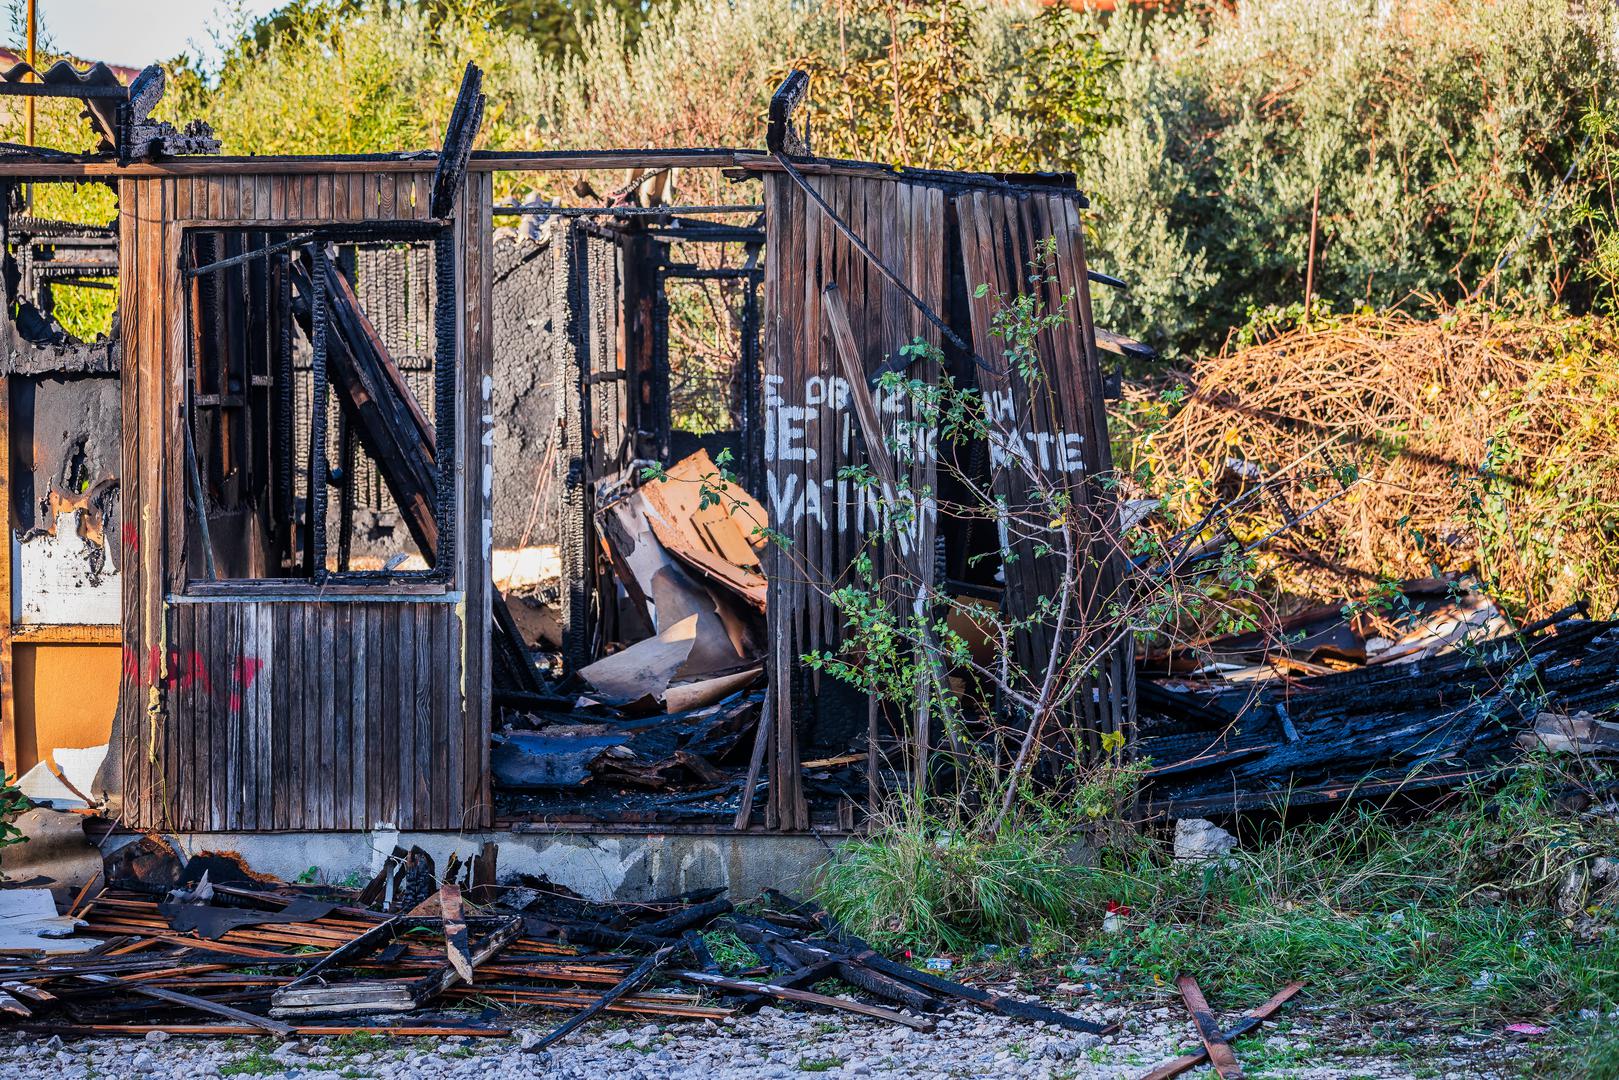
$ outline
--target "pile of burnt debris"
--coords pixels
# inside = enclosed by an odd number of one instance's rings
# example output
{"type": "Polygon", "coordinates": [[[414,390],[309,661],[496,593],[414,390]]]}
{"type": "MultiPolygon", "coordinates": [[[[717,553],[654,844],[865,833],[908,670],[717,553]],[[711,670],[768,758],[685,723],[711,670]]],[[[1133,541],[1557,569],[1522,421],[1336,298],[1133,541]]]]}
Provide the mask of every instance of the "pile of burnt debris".
{"type": "Polygon", "coordinates": [[[528,1049],[545,1048],[601,1012],[716,1021],[778,1001],[839,1010],[928,1032],[941,1008],[967,1006],[1095,1035],[1112,1030],[1090,1020],[940,977],[884,956],[841,929],[824,910],[773,891],[741,911],[718,888],[643,902],[592,902],[542,877],[519,875],[496,885],[497,847],[487,843],[470,860],[451,859],[441,871],[422,849],[398,850],[362,889],[283,882],[252,872],[234,854],[204,853],[184,860],[167,841],[148,835],[108,857],[98,892],[88,884],[35,953],[13,946],[0,953],[0,1016],[15,1030],[69,1036],[145,1034],[331,1036],[363,1031],[397,1035],[507,1036],[512,1007],[551,1009],[574,1014],[528,1049]],[[721,965],[709,943],[717,932],[725,936],[733,966],[721,965]]]}
{"type": "MultiPolygon", "coordinates": [[[[754,748],[763,708],[766,584],[760,561],[767,513],[702,450],[655,475],[624,476],[597,492],[595,526],[612,578],[600,592],[619,598],[611,621],[614,649],[539,693],[495,691],[501,714],[490,755],[493,777],[509,809],[553,821],[598,820],[606,809],[618,820],[671,822],[732,819],[766,789],[754,748]]],[[[853,769],[863,754],[805,765],[812,789],[818,781],[831,793],[854,788],[853,769]]]]}
{"type": "MultiPolygon", "coordinates": [[[[1313,606],[1268,628],[1137,655],[1135,754],[1148,763],[1141,808],[1144,818],[1184,818],[1432,793],[1491,776],[1522,747],[1591,754],[1619,754],[1619,623],[1588,620],[1582,604],[1520,627],[1464,579],[1408,580],[1374,604],[1313,606]]],[[[740,828],[769,778],[760,776],[758,731],[766,697],[751,634],[759,632],[763,586],[755,564],[741,558],[716,571],[718,543],[675,535],[665,523],[676,520],[690,533],[691,509],[670,510],[664,483],[650,483],[606,511],[619,525],[603,532],[625,579],[662,600],[645,606],[665,614],[655,633],[590,666],[548,695],[531,695],[505,713],[491,762],[496,782],[526,810],[559,822],[588,819],[608,806],[621,820],[673,823],[736,819],[740,828]]],[[[864,753],[855,752],[803,763],[806,788],[830,801],[863,785],[864,753]]],[[[705,457],[672,470],[692,487],[714,467],[705,457]]],[[[750,548],[738,529],[732,547],[750,548]]]]}
{"type": "MultiPolygon", "coordinates": [[[[173,1035],[208,1037],[269,1036],[284,1039],[370,1034],[401,1037],[507,1037],[536,1010],[572,1014],[542,1035],[524,1032],[521,1049],[541,1052],[602,1013],[716,1023],[772,1003],[835,1010],[928,1033],[945,1009],[974,1008],[1031,1023],[1105,1037],[1119,1028],[953,979],[883,955],[839,925],[824,909],[773,890],[739,908],[717,888],[646,901],[593,901],[539,876],[519,874],[497,883],[497,846],[485,843],[469,860],[451,855],[441,871],[421,848],[396,849],[364,888],[283,882],[251,871],[236,854],[203,852],[186,859],[168,842],[151,833],[107,857],[102,873],[77,892],[65,916],[57,916],[46,889],[19,889],[1,896],[43,899],[48,912],[31,917],[32,940],[14,918],[0,942],[0,1030],[61,1037],[173,1035]]],[[[1258,1028],[1302,989],[1294,982],[1222,1032],[1194,980],[1184,976],[1179,988],[1204,1045],[1145,1074],[1161,1080],[1210,1062],[1236,1064],[1229,1042],[1258,1028]]]]}
{"type": "Polygon", "coordinates": [[[1431,579],[1405,583],[1377,606],[1316,607],[1283,621],[1278,631],[1233,635],[1139,658],[1137,752],[1149,761],[1144,808],[1151,817],[1202,817],[1249,810],[1342,803],[1351,799],[1433,792],[1489,776],[1523,746],[1586,754],[1619,754],[1619,659],[1619,623],[1587,620],[1582,604],[1515,628],[1497,607],[1463,582],[1431,579]]]}

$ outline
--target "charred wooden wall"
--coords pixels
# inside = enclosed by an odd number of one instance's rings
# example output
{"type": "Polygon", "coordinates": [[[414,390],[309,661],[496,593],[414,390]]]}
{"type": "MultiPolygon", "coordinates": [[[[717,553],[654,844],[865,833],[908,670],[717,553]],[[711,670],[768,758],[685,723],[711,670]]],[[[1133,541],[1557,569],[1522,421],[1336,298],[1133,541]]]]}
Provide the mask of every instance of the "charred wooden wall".
{"type": "MultiPolygon", "coordinates": [[[[772,525],[787,541],[766,549],[772,648],[768,663],[774,712],[767,825],[802,830],[810,825],[797,765],[818,726],[850,723],[853,712],[869,723],[868,740],[879,741],[877,704],[847,702],[847,690],[806,671],[801,655],[840,647],[842,618],[824,594],[851,581],[850,566],[861,549],[870,552],[878,582],[893,574],[934,587],[935,566],[948,563],[966,534],[938,535],[943,526],[925,513],[897,544],[867,544],[884,511],[874,490],[839,477],[844,467],[866,463],[823,306],[826,286],[836,283],[867,375],[917,336],[939,345],[940,333],[918,308],[876,270],[793,176],[772,171],[765,176],[769,241],[766,252],[764,367],[766,501],[772,525]]],[[[804,178],[843,223],[928,306],[967,336],[978,356],[1004,362],[1005,346],[990,331],[994,295],[1027,292],[1027,265],[1041,239],[1055,238],[1056,255],[1045,299],[1055,310],[1073,289],[1076,317],[1040,342],[1042,366],[1053,375],[1033,408],[1004,376],[977,379],[984,394],[1013,393],[1043,438],[1066,440],[1076,465],[1070,477],[1077,502],[1094,515],[1096,545],[1083,587],[1088,601],[1100,605],[1118,583],[1121,569],[1113,536],[1117,520],[1095,478],[1111,468],[1086,273],[1077,191],[939,179],[940,173],[910,181],[869,170],[814,169],[804,178]],[[972,298],[979,284],[991,286],[986,296],[972,298]]],[[[1102,732],[1123,730],[1130,712],[1128,643],[1113,652],[1060,737],[1082,756],[1094,750],[1102,732]]],[[[1015,621],[1034,617],[1040,596],[1055,596],[1054,574],[1033,551],[1022,551],[1008,568],[1002,608],[1015,621]]],[[[1032,672],[1067,643],[1038,625],[1017,637],[1018,659],[1032,672]]],[[[915,404],[873,392],[886,435],[905,439],[906,422],[916,422],[915,404]]],[[[938,489],[936,453],[922,450],[910,463],[912,490],[938,489]]],[[[926,712],[906,749],[913,782],[924,782],[916,763],[927,760],[926,712]]],[[[916,362],[908,375],[932,382],[939,374],[916,362]]],[[[1033,494],[1008,489],[1001,493],[1026,504],[1033,494]]],[[[966,377],[976,374],[970,361],[960,357],[966,377]]],[[[894,595],[889,603],[907,605],[912,597],[894,595]]]]}
{"type": "Polygon", "coordinates": [[[384,821],[409,829],[457,828],[488,824],[489,585],[489,355],[490,177],[473,172],[452,214],[458,281],[454,570],[447,585],[327,587],[294,580],[252,583],[238,595],[216,588],[201,596],[188,587],[183,421],[187,313],[180,251],[185,228],[249,225],[287,229],[319,224],[428,220],[430,169],[348,162],[283,164],[234,161],[170,176],[127,176],[119,180],[124,439],[123,666],[118,719],[125,820],[133,826],[186,830],[365,829],[384,821]]]}
{"type": "MultiPolygon", "coordinates": [[[[937,334],[913,305],[874,269],[805,192],[782,173],[766,177],[766,218],[771,237],[766,245],[764,371],[766,500],[771,527],[786,537],[788,547],[766,547],[771,648],[768,661],[775,721],[769,752],[772,782],[766,811],[768,827],[803,830],[810,826],[799,770],[807,707],[817,699],[816,675],[806,674],[800,656],[819,649],[837,650],[841,618],[818,585],[845,582],[847,569],[865,545],[865,534],[877,526],[880,500],[869,490],[839,476],[841,468],[865,463],[853,435],[853,411],[847,402],[822,307],[824,286],[835,282],[845,299],[860,356],[869,370],[918,335],[937,343],[937,334]]],[[[813,176],[808,179],[839,218],[932,307],[942,309],[946,282],[942,240],[945,230],[945,191],[935,186],[855,176],[813,176]]],[[[882,545],[873,550],[879,580],[887,575],[892,550],[882,545]]],[[[883,411],[887,422],[910,414],[883,411]]]]}
{"type": "MultiPolygon", "coordinates": [[[[1116,594],[1125,567],[1116,535],[1118,512],[1112,491],[1094,479],[1112,469],[1101,372],[1097,356],[1079,203],[1074,193],[977,191],[962,192],[954,200],[974,351],[984,358],[999,358],[1006,346],[991,330],[995,298],[1040,290],[1045,311],[1061,311],[1071,289],[1074,299],[1073,316],[1035,339],[1044,380],[1034,387],[1024,380],[980,372],[979,385],[988,407],[1025,417],[1052,453],[1051,477],[1060,480],[1085,533],[1095,538],[1094,548],[1080,563],[1080,611],[1095,611],[1116,594]],[[1040,286],[1030,285],[1031,265],[1045,265],[1040,286]],[[1049,239],[1054,246],[1049,255],[1037,247],[1049,239]],[[984,295],[977,295],[979,283],[992,286],[984,295]]],[[[1069,742],[1052,760],[1096,755],[1103,733],[1125,732],[1133,707],[1133,641],[1125,640],[1108,650],[1076,697],[1076,709],[1055,739],[1069,742]]],[[[1072,647],[1037,617],[1039,598],[1058,596],[1057,559],[1041,555],[1033,538],[1013,544],[1017,558],[1003,597],[1003,611],[1029,630],[1013,637],[1019,666],[1026,671],[1041,671],[1055,650],[1072,647]]],[[[997,476],[998,493],[1012,507],[1029,506],[1035,497],[1024,474],[1010,468],[997,476]]]]}

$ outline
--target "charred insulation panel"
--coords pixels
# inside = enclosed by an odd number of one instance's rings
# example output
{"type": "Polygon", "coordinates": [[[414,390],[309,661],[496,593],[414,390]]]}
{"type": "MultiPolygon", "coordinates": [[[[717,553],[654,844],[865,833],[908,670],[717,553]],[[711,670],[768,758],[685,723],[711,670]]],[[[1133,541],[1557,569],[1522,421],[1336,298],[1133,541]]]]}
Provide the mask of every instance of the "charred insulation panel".
{"type": "Polygon", "coordinates": [[[70,624],[115,624],[120,620],[119,561],[122,540],[120,488],[121,410],[119,382],[115,376],[15,376],[10,377],[13,620],[19,623],[70,624]]]}
{"type": "Polygon", "coordinates": [[[493,543],[497,548],[559,543],[560,486],[554,479],[559,418],[557,404],[559,353],[565,351],[567,314],[563,292],[553,280],[562,269],[548,230],[536,239],[516,234],[516,230],[500,230],[493,239],[492,308],[495,339],[492,411],[495,426],[494,451],[493,543]]]}

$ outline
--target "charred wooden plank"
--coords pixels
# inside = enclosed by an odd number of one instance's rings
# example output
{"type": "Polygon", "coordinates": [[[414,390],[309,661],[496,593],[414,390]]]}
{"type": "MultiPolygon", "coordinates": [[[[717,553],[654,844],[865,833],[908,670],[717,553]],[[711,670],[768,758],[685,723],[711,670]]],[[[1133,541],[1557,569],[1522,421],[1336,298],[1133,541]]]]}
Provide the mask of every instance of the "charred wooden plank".
{"type": "Polygon", "coordinates": [[[529,1049],[538,1052],[552,1045],[608,1007],[620,998],[637,990],[649,980],[665,962],[673,949],[671,945],[661,949],[646,959],[592,1004],[554,1029],[529,1049]]]}
{"type": "Polygon", "coordinates": [[[676,977],[686,981],[724,991],[751,995],[760,994],[802,1004],[814,1004],[854,1013],[903,1025],[922,1032],[931,1032],[936,1027],[931,1019],[914,1017],[892,1010],[774,983],[755,983],[704,972],[686,970],[675,972],[676,977]]]}
{"type": "Polygon", "coordinates": [[[443,932],[448,962],[461,980],[470,983],[474,981],[473,968],[468,954],[469,938],[467,926],[462,914],[461,892],[457,885],[447,881],[441,885],[439,896],[444,921],[443,932]]]}
{"type": "MultiPolygon", "coordinates": [[[[323,957],[281,990],[289,991],[311,982],[328,971],[350,964],[378,949],[397,936],[403,916],[395,916],[368,929],[323,957]]],[[[283,1004],[278,999],[273,1004],[283,1004]]]]}
{"type": "MultiPolygon", "coordinates": [[[[1228,1043],[1256,1029],[1301,990],[1305,984],[1301,981],[1296,981],[1285,987],[1262,1005],[1246,1013],[1243,1020],[1221,1033],[1224,1041],[1228,1043]]],[[[1203,1064],[1208,1058],[1207,1050],[1199,1050],[1162,1063],[1141,1076],[1138,1080],[1169,1080],[1203,1064]]]]}
{"type": "MultiPolygon", "coordinates": [[[[520,936],[524,928],[524,920],[519,917],[513,917],[484,940],[469,958],[469,966],[474,969],[509,945],[520,936]]],[[[446,964],[443,968],[419,981],[412,988],[412,997],[417,1007],[434,998],[461,980],[461,976],[453,966],[446,964]]]]}
{"type": "Polygon", "coordinates": [[[1212,1011],[1195,979],[1187,974],[1177,978],[1176,983],[1186,1008],[1202,1040],[1207,1057],[1222,1080],[1240,1080],[1243,1072],[1234,1052],[1222,1034],[1212,1011]]]}
{"type": "Polygon", "coordinates": [[[483,73],[474,63],[467,62],[462,83],[447,126],[442,149],[434,172],[430,208],[433,217],[443,219],[450,215],[465,177],[467,165],[483,116],[486,100],[485,95],[481,92],[483,73]]]}
{"type": "Polygon", "coordinates": [[[293,1027],[276,1020],[207,999],[175,991],[120,979],[105,975],[83,975],[79,977],[100,987],[121,989],[150,998],[180,1005],[235,1021],[284,1038],[294,1034],[293,1027]]]}

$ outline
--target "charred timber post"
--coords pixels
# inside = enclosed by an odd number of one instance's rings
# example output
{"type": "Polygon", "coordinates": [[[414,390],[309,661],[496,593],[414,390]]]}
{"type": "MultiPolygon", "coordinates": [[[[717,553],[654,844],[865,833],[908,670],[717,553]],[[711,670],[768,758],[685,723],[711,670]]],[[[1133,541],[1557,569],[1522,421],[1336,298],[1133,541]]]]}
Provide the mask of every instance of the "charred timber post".
{"type": "Polygon", "coordinates": [[[464,181],[468,162],[483,116],[486,100],[481,91],[483,73],[475,64],[467,62],[462,83],[446,129],[443,145],[434,173],[430,205],[430,215],[441,220],[449,217],[464,181]]]}
{"type": "Polygon", "coordinates": [[[806,72],[794,68],[784,79],[772,95],[769,110],[766,139],[767,149],[779,157],[783,154],[807,158],[811,153],[808,123],[801,133],[793,122],[793,114],[808,94],[809,78],[806,72]]]}

